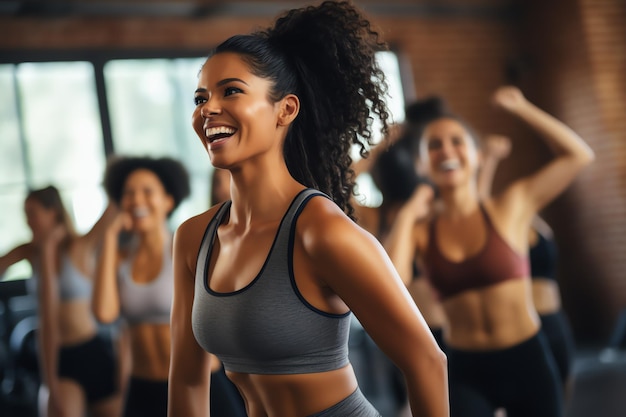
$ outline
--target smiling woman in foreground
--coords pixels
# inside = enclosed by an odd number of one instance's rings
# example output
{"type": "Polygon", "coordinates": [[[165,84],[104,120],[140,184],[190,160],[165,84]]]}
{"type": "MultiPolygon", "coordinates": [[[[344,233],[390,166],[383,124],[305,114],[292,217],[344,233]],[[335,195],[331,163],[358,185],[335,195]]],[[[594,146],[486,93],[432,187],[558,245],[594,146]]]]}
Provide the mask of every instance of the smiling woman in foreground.
{"type": "Polygon", "coordinates": [[[231,200],[184,222],[176,232],[174,248],[175,285],[172,318],[172,351],[169,392],[169,417],[205,416],[208,412],[210,351],[224,363],[227,374],[243,395],[249,417],[340,416],[379,416],[361,393],[348,357],[349,318],[353,312],[367,331],[404,374],[414,416],[448,416],[446,360],[381,245],[351,219],[349,201],[354,183],[350,170],[352,144],[363,146],[372,135],[372,117],[378,116],[386,132],[388,115],[383,99],[384,77],[376,66],[374,53],[384,46],[368,22],[348,3],[325,2],[319,6],[288,11],[267,31],[232,37],[217,47],[205,63],[199,76],[193,125],[214,166],[231,171],[231,200]]]}

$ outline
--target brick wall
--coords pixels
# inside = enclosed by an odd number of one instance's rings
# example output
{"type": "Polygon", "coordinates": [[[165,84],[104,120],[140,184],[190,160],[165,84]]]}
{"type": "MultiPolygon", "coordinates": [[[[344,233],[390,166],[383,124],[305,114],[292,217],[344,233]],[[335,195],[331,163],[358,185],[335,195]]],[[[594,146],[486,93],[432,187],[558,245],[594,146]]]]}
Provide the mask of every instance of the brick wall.
{"type": "Polygon", "coordinates": [[[596,162],[584,172],[567,192],[546,210],[546,217],[554,227],[561,248],[560,277],[565,307],[570,316],[579,339],[605,341],[621,308],[626,308],[626,283],[624,276],[626,265],[626,149],[624,116],[626,109],[626,34],[623,24],[626,18],[626,6],[624,2],[609,0],[588,0],[544,2],[537,0],[530,3],[521,26],[520,41],[530,65],[523,78],[528,88],[542,106],[565,122],[586,139],[596,154],[596,162]]]}

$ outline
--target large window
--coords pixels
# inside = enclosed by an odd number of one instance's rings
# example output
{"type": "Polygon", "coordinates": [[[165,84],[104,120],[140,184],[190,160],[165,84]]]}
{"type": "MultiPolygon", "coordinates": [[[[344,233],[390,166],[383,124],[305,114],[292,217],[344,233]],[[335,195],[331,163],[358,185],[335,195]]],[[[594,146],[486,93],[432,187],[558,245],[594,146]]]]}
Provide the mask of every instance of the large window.
{"type": "MultiPolygon", "coordinates": [[[[79,232],[86,232],[103,212],[106,204],[106,197],[101,185],[108,152],[123,155],[169,156],[181,160],[190,173],[192,194],[178,209],[171,219],[172,230],[183,220],[208,208],[210,191],[209,176],[212,170],[209,159],[192,129],[193,93],[204,57],[165,59],[113,59],[95,64],[89,61],[33,62],[0,65],[0,89],[3,99],[0,103],[0,253],[4,254],[13,247],[31,238],[23,212],[23,202],[28,190],[53,184],[59,188],[79,232]],[[101,103],[107,103],[107,117],[101,117],[101,103]],[[104,132],[111,132],[108,140],[104,132]]],[[[394,53],[380,53],[378,59],[390,82],[389,103],[396,123],[404,121],[404,101],[397,59],[394,53]]],[[[359,178],[359,189],[364,197],[363,203],[373,205],[381,203],[370,179],[365,175],[359,178]]],[[[31,274],[29,265],[25,261],[13,267],[5,274],[4,279],[25,278],[31,274]]]]}
{"type": "Polygon", "coordinates": [[[119,60],[109,61],[104,67],[104,73],[115,152],[119,154],[146,155],[157,157],[166,155],[181,160],[190,172],[192,192],[192,196],[178,208],[172,217],[171,222],[177,225],[183,220],[208,208],[210,160],[191,126],[191,116],[194,107],[193,96],[197,83],[197,76],[205,58],[196,59],[183,59],[119,60]]]}
{"type": "MultiPolygon", "coordinates": [[[[2,185],[0,203],[3,208],[0,250],[4,253],[16,244],[29,240],[29,234],[22,211],[23,201],[28,189],[35,189],[51,185],[58,187],[79,231],[85,231],[94,223],[101,211],[104,199],[99,189],[105,159],[95,86],[93,66],[87,62],[59,63],[29,63],[2,66],[3,82],[11,100],[5,100],[0,111],[2,120],[2,185]]],[[[6,278],[28,274],[30,270],[27,263],[23,262],[10,269],[6,278]]]]}

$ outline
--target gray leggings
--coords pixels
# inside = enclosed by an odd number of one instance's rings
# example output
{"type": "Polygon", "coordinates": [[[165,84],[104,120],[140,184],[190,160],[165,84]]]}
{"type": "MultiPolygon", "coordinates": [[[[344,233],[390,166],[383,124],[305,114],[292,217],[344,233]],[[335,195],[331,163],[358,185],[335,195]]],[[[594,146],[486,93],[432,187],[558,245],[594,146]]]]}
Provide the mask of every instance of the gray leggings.
{"type": "Polygon", "coordinates": [[[311,415],[307,417],[382,417],[379,413],[365,397],[358,387],[355,391],[343,400],[327,409],[311,415]]]}

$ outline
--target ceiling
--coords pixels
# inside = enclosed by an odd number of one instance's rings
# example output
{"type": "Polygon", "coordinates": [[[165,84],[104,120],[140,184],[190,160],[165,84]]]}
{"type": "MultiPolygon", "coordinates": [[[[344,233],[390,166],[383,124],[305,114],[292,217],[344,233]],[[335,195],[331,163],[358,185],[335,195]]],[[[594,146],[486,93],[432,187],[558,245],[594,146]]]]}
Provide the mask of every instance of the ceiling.
{"type": "MultiPolygon", "coordinates": [[[[0,0],[0,16],[33,17],[101,16],[128,17],[200,17],[226,15],[247,16],[273,16],[288,8],[300,7],[317,1],[272,0],[232,0],[228,1],[222,0],[0,0]]],[[[368,12],[375,14],[404,16],[411,15],[460,15],[465,16],[475,14],[501,15],[510,13],[515,0],[356,0],[352,2],[368,12]]]]}

